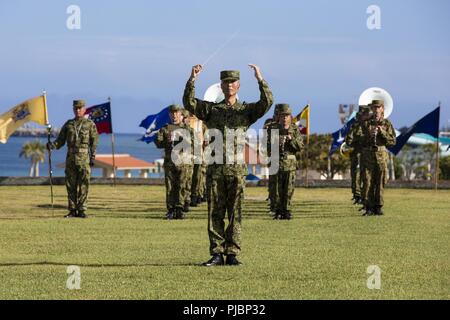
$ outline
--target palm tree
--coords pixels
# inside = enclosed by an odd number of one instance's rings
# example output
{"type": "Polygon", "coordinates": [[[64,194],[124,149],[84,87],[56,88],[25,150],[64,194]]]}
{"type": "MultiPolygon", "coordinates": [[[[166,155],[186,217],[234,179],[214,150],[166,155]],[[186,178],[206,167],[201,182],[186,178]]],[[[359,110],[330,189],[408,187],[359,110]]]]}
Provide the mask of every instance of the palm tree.
{"type": "Polygon", "coordinates": [[[45,156],[45,146],[38,140],[33,141],[27,141],[22,147],[19,157],[23,157],[31,160],[31,164],[29,176],[32,177],[39,177],[39,162],[44,162],[45,156]]]}

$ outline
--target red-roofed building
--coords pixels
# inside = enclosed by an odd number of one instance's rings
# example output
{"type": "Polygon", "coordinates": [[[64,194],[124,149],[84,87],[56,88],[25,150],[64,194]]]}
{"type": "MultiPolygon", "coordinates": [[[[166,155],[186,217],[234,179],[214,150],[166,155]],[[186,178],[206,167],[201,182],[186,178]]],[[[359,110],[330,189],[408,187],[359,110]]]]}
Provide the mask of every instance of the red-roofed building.
{"type": "MultiPolygon", "coordinates": [[[[144,161],[145,160],[138,159],[127,154],[115,154],[114,161],[116,172],[120,171],[124,171],[124,177],[131,177],[131,170],[139,170],[139,177],[147,178],[149,173],[159,173],[161,168],[157,164],[144,161]]],[[[94,168],[101,168],[103,171],[103,177],[113,177],[113,158],[111,154],[97,154],[94,163],[94,168]]]]}

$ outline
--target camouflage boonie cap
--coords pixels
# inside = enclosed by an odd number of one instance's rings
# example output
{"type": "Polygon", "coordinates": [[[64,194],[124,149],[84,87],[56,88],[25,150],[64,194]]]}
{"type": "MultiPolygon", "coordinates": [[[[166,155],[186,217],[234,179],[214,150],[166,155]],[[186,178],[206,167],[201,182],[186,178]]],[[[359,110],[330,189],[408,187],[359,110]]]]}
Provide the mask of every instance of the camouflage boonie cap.
{"type": "Polygon", "coordinates": [[[235,70],[226,70],[220,72],[220,80],[223,81],[235,81],[240,79],[240,72],[235,70]]]}
{"type": "Polygon", "coordinates": [[[291,115],[292,113],[292,111],[289,105],[290,104],[278,104],[275,106],[275,110],[278,110],[278,114],[282,115],[283,114],[287,114],[291,115]]]}
{"type": "Polygon", "coordinates": [[[383,105],[384,107],[384,101],[380,100],[372,100],[372,103],[369,104],[369,107],[374,106],[381,106],[383,105]]]}
{"type": "Polygon", "coordinates": [[[275,105],[274,114],[278,114],[280,113],[280,109],[283,104],[277,104],[275,105]]]}
{"type": "Polygon", "coordinates": [[[73,100],[73,107],[76,108],[81,108],[85,107],[85,100],[73,100]]]}
{"type": "Polygon", "coordinates": [[[171,105],[167,108],[169,108],[169,112],[171,112],[182,111],[183,109],[180,105],[174,104],[171,105]]]}

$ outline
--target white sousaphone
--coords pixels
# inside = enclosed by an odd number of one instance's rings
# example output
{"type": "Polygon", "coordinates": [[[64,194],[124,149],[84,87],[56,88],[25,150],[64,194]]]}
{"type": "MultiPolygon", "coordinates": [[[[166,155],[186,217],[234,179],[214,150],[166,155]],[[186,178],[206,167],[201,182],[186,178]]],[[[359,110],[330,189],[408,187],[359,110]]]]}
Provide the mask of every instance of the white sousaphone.
{"type": "MultiPolygon", "coordinates": [[[[209,86],[204,95],[204,100],[210,102],[218,103],[225,99],[225,97],[221,88],[221,84],[220,83],[216,83],[210,86],[209,86]]],[[[236,96],[237,98],[239,97],[237,96],[236,96]]]]}
{"type": "MultiPolygon", "coordinates": [[[[382,100],[384,103],[384,119],[388,118],[392,112],[394,107],[393,100],[390,94],[385,90],[381,88],[375,87],[367,89],[360,95],[358,104],[361,106],[366,106],[370,104],[374,100],[382,100]]],[[[340,147],[340,151],[341,155],[345,158],[349,158],[350,154],[353,150],[344,142],[340,147]]]]}

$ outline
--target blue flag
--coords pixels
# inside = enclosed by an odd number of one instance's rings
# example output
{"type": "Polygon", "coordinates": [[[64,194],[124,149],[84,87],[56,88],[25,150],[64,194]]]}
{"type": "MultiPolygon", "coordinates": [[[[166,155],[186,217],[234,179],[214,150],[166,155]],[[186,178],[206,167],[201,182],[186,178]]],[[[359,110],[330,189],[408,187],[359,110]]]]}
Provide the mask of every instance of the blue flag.
{"type": "Polygon", "coordinates": [[[342,145],[349,130],[351,126],[355,121],[355,117],[353,117],[347,122],[345,124],[341,129],[337,131],[332,134],[333,140],[332,144],[330,148],[329,155],[330,156],[342,145]]]}
{"type": "Polygon", "coordinates": [[[148,144],[154,141],[159,130],[165,125],[171,122],[169,114],[169,109],[168,107],[157,113],[159,114],[150,115],[141,122],[140,127],[146,128],[146,132],[140,140],[145,142],[148,144]]]}
{"type": "Polygon", "coordinates": [[[418,133],[428,134],[437,139],[439,138],[440,106],[418,121],[412,126],[404,133],[400,134],[397,138],[395,146],[388,148],[394,155],[397,155],[413,134],[418,133]]]}

